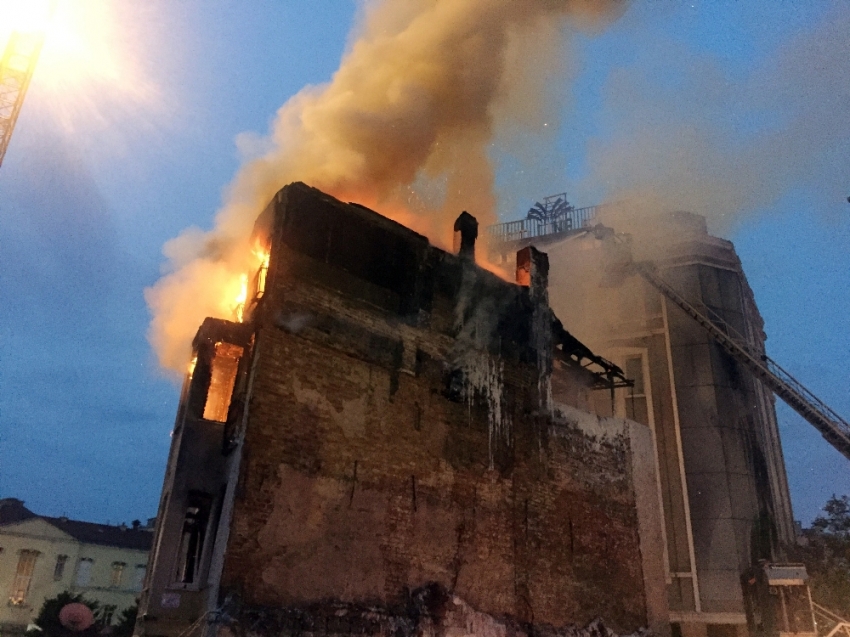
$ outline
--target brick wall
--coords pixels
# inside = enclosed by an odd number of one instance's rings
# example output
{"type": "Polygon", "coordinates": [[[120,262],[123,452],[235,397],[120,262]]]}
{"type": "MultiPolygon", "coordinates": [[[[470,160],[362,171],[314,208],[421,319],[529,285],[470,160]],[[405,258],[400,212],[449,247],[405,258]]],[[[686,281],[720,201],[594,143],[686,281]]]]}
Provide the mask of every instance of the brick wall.
{"type": "MultiPolygon", "coordinates": [[[[221,598],[239,599],[241,613],[263,608],[314,614],[351,603],[402,614],[413,591],[437,587],[483,613],[536,625],[583,624],[600,615],[616,630],[630,631],[648,623],[628,438],[592,416],[591,429],[547,403],[533,328],[545,306],[530,302],[527,292],[423,243],[418,236],[360,209],[292,190],[273,204],[272,256],[268,289],[254,316],[257,326],[239,480],[226,555],[221,598]],[[320,247],[332,244],[334,216],[321,207],[335,206],[351,243],[392,235],[393,259],[414,272],[372,277],[366,269],[353,274],[320,247]],[[317,230],[299,216],[330,220],[317,230]],[[294,235],[326,232],[329,240],[294,235]]],[[[370,256],[379,269],[382,255],[370,256]]]]}
{"type": "Polygon", "coordinates": [[[587,621],[598,615],[625,629],[644,623],[638,540],[625,444],[621,439],[598,445],[580,430],[522,413],[522,402],[512,409],[510,468],[489,468],[489,421],[480,406],[454,402],[440,395],[440,369],[424,369],[417,378],[401,374],[396,392],[391,393],[391,372],[280,330],[261,331],[237,503],[223,583],[253,605],[285,606],[323,599],[397,601],[409,590],[434,581],[457,593],[478,610],[556,624],[587,621]]]}

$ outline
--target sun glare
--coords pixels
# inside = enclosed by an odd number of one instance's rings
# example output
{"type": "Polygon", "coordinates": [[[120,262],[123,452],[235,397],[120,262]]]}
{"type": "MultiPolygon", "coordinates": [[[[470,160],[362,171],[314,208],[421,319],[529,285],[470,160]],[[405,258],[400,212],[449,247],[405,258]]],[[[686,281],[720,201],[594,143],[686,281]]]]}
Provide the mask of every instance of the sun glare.
{"type": "Polygon", "coordinates": [[[33,84],[58,112],[58,117],[67,124],[79,118],[74,115],[99,110],[107,100],[116,100],[125,104],[150,102],[154,92],[150,84],[144,80],[137,65],[138,58],[133,56],[133,41],[139,38],[131,31],[138,26],[131,20],[122,20],[118,13],[121,7],[111,0],[0,0],[0,49],[5,49],[13,32],[26,35],[43,34],[44,40],[33,78],[33,84]]]}
{"type": "Polygon", "coordinates": [[[0,34],[4,45],[12,31],[17,31],[28,34],[46,31],[52,3],[48,0],[0,0],[0,34]]]}

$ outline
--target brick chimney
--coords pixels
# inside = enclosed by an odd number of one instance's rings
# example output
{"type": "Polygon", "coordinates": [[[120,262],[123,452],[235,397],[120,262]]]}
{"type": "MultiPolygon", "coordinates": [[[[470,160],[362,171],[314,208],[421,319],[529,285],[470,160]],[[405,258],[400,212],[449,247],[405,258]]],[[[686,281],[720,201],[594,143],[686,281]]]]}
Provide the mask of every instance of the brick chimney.
{"type": "Polygon", "coordinates": [[[548,298],[548,278],[549,266],[548,255],[531,246],[518,250],[516,260],[516,281],[519,285],[530,288],[531,298],[548,298]]]}
{"type": "Polygon", "coordinates": [[[454,246],[455,250],[460,257],[469,259],[474,261],[475,255],[475,244],[478,234],[478,223],[475,217],[464,210],[456,220],[454,226],[454,246]]]}

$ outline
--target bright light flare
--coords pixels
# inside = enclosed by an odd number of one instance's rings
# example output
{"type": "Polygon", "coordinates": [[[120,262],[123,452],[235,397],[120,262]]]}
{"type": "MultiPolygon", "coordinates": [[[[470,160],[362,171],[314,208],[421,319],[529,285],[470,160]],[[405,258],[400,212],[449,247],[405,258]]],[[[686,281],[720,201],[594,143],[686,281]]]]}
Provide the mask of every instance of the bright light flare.
{"type": "Polygon", "coordinates": [[[114,18],[109,4],[104,1],[84,0],[58,2],[47,27],[45,42],[38,68],[39,80],[51,87],[74,85],[90,80],[104,81],[110,83],[120,82],[122,78],[119,63],[122,48],[113,48],[118,44],[114,18]]]}
{"type": "Polygon", "coordinates": [[[76,121],[97,121],[110,100],[126,105],[133,103],[154,103],[156,92],[140,71],[137,60],[144,58],[132,49],[139,38],[132,16],[119,16],[120,5],[110,0],[0,0],[0,48],[5,48],[13,31],[26,34],[42,33],[44,41],[33,78],[33,88],[57,110],[58,119],[71,129],[76,121]]]}
{"type": "Polygon", "coordinates": [[[27,34],[45,32],[48,28],[51,6],[50,0],[0,0],[0,40],[4,45],[12,31],[16,31],[27,34]]]}

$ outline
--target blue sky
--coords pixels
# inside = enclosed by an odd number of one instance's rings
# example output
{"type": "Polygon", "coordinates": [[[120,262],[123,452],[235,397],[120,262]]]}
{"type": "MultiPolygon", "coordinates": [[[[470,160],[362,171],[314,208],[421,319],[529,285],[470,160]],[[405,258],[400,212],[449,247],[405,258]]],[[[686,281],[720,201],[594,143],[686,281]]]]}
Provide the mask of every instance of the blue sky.
{"type": "MultiPolygon", "coordinates": [[[[113,522],[155,515],[179,389],[161,373],[144,335],[150,319],[142,293],[160,277],[163,244],[191,225],[209,228],[225,189],[241,163],[236,139],[255,140],[266,134],[278,108],[305,85],[329,81],[346,48],[358,5],[342,0],[239,3],[225,0],[139,3],[114,1],[118,42],[139,91],[123,91],[92,80],[87,96],[58,94],[36,75],[0,174],[0,437],[0,495],[21,497],[36,511],[113,522]]],[[[594,204],[648,179],[638,164],[649,155],[661,165],[683,149],[681,140],[699,140],[694,168],[676,197],[694,196],[692,210],[710,212],[727,201],[711,193],[722,192],[741,204],[737,214],[711,217],[713,230],[734,241],[766,323],[769,353],[841,414],[850,415],[847,317],[850,312],[850,173],[850,130],[835,123],[843,102],[850,102],[850,73],[832,66],[838,54],[822,49],[831,24],[845,24],[850,15],[845,2],[678,2],[657,0],[635,4],[604,31],[569,33],[562,51],[568,72],[553,81],[552,130],[526,157],[497,157],[500,215],[519,218],[535,198],[567,190],[577,205],[594,204]]],[[[777,406],[796,516],[808,522],[832,493],[850,493],[850,464],[791,410],[777,406]]]]}

